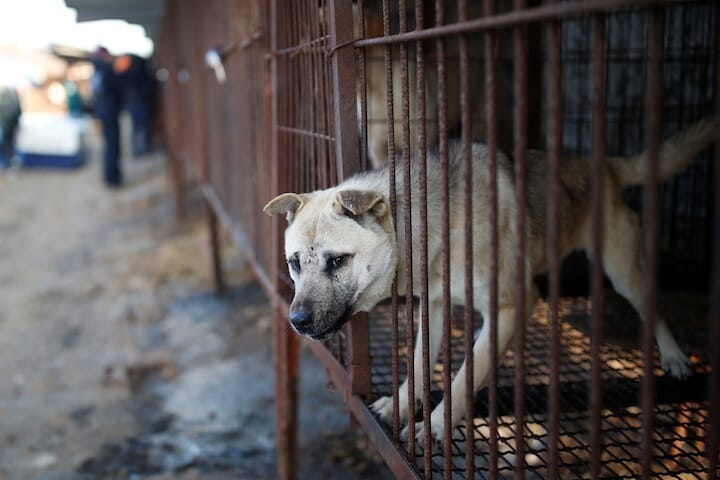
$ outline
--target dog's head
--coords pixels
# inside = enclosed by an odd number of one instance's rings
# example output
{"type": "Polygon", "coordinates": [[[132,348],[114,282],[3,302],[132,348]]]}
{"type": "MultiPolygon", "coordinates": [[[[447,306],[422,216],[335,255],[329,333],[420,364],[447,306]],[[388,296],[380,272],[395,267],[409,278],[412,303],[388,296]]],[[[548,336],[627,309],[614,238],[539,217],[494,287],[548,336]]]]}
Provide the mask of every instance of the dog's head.
{"type": "Polygon", "coordinates": [[[388,296],[395,273],[396,249],[393,223],[386,198],[377,192],[338,188],[304,194],[286,193],[271,200],[263,209],[268,215],[286,214],[288,221],[285,237],[285,251],[290,275],[295,285],[295,295],[291,305],[290,323],[297,332],[314,339],[324,339],[337,331],[355,313],[368,310],[388,296]]]}

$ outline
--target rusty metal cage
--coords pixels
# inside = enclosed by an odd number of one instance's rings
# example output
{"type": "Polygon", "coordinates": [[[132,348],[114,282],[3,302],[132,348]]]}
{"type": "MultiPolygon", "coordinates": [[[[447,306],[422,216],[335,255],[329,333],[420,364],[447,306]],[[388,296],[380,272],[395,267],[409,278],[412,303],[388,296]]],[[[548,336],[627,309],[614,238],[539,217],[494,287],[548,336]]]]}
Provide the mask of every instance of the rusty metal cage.
{"type": "Polygon", "coordinates": [[[687,172],[660,186],[660,141],[702,117],[720,113],[719,7],[714,1],[672,2],[658,0],[508,1],[279,0],[186,2],[175,0],[168,4],[158,44],[158,64],[169,71],[163,94],[167,143],[179,207],[192,164],[208,206],[208,223],[217,287],[222,287],[218,223],[228,230],[249,258],[274,305],[276,355],[279,471],[282,478],[293,478],[297,471],[298,338],[285,327],[293,289],[282,249],[284,220],[262,216],[261,207],[277,194],[328,188],[373,164],[389,163],[389,202],[392,214],[402,219],[403,237],[416,239],[403,246],[406,284],[368,314],[357,314],[335,338],[307,344],[326,367],[358,424],[366,431],[396,476],[405,478],[717,478],[720,435],[720,227],[720,142],[693,163],[687,172]],[[635,341],[619,341],[613,336],[628,319],[627,311],[607,307],[612,294],[602,270],[605,233],[603,173],[610,155],[635,155],[646,150],[647,172],[643,187],[624,192],[625,199],[641,216],[645,274],[641,311],[646,321],[635,341]],[[570,298],[563,287],[560,208],[562,158],[569,153],[589,158],[589,294],[570,298]],[[711,344],[692,355],[692,377],[674,381],[660,369],[652,335],[659,320],[659,287],[702,290],[703,319],[691,324],[711,344]],[[480,137],[487,148],[488,257],[463,248],[464,269],[450,273],[450,156],[459,151],[464,220],[458,235],[473,245],[472,169],[480,168],[468,147],[480,137]],[[534,245],[528,245],[528,175],[536,173],[534,147],[547,151],[547,297],[535,305],[529,302],[534,288],[524,263],[534,245]],[[516,210],[511,221],[518,233],[512,271],[515,300],[511,310],[499,302],[500,251],[498,169],[503,154],[511,158],[516,210]],[[427,156],[439,158],[440,250],[435,266],[428,266],[428,226],[427,156]],[[430,286],[440,292],[441,362],[431,365],[430,286]],[[453,429],[450,386],[464,361],[467,374],[462,399],[467,417],[453,429]],[[413,420],[403,436],[398,388],[409,377],[407,411],[425,429],[417,439],[413,420]],[[487,263],[487,305],[478,305],[473,284],[473,264],[487,263]],[[386,424],[369,407],[380,396],[391,396],[393,415],[386,424]],[[473,381],[476,356],[500,360],[487,362],[485,387],[476,391],[473,381]],[[224,82],[203,61],[210,48],[220,55],[227,78],[224,82]],[[444,436],[431,438],[431,410],[441,404],[444,436]],[[511,323],[515,334],[506,352],[497,335],[511,323]],[[418,190],[410,190],[411,157],[418,161],[418,190]],[[462,303],[451,300],[451,287],[463,278],[462,303]],[[474,351],[476,328],[485,348],[474,351]],[[419,210],[407,207],[415,194],[419,210]]]}

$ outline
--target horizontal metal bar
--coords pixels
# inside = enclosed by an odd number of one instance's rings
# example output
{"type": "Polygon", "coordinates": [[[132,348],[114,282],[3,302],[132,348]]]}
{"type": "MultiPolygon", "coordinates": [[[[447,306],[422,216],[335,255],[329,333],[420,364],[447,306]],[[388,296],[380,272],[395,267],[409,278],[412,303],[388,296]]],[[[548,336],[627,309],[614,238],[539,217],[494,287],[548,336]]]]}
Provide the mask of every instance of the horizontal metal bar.
{"type": "Polygon", "coordinates": [[[302,43],[289,47],[273,50],[270,54],[277,56],[288,55],[292,55],[296,54],[316,48],[321,45],[325,43],[329,40],[329,35],[324,35],[324,36],[302,43]]]}
{"type": "Polygon", "coordinates": [[[310,131],[296,128],[283,126],[276,126],[276,129],[281,132],[294,134],[316,138],[332,142],[336,140],[331,136],[310,131]]]}
{"type": "Polygon", "coordinates": [[[234,40],[226,44],[219,48],[220,56],[224,59],[234,51],[238,49],[245,49],[249,47],[258,40],[262,39],[263,35],[263,31],[254,31],[256,32],[251,32],[247,38],[240,40],[234,40]]]}
{"type": "Polygon", "coordinates": [[[584,2],[563,3],[547,5],[504,13],[488,17],[484,17],[426,29],[380,37],[358,40],[354,42],[354,47],[363,47],[432,39],[440,37],[487,30],[511,27],[519,25],[593,14],[606,13],[614,10],[633,9],[671,3],[686,3],[681,0],[588,0],[584,2]]]}

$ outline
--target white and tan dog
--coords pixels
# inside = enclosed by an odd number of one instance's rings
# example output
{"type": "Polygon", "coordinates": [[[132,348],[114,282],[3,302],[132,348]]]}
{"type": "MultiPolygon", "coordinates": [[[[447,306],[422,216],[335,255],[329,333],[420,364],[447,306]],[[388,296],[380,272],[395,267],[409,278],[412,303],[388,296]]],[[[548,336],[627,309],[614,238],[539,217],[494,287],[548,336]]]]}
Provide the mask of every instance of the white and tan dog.
{"type": "MultiPolygon", "coordinates": [[[[412,239],[405,239],[402,162],[398,160],[396,172],[398,184],[397,216],[393,219],[389,206],[389,167],[353,176],[334,188],[310,193],[285,193],[270,201],[263,210],[269,214],[286,214],[289,223],[285,235],[285,253],[295,288],[290,314],[291,325],[299,333],[317,340],[333,335],[355,313],[372,309],[379,302],[389,296],[396,272],[401,295],[405,284],[405,243],[411,240],[413,255],[420,255],[418,221],[414,221],[412,239]]],[[[603,266],[617,291],[627,298],[637,311],[641,311],[644,271],[641,233],[637,215],[622,202],[621,188],[644,183],[646,175],[646,156],[607,158],[602,183],[604,190],[604,237],[603,266]]],[[[458,305],[464,304],[464,219],[462,151],[460,143],[450,144],[450,245],[441,244],[440,160],[434,156],[428,156],[428,244],[430,363],[435,364],[442,338],[441,250],[451,248],[451,302],[458,305]]],[[[499,234],[498,345],[501,356],[506,351],[513,334],[517,301],[514,284],[518,238],[516,228],[516,196],[512,163],[504,154],[498,153],[498,230],[499,234]]],[[[591,248],[590,224],[589,161],[581,157],[567,156],[560,161],[560,247],[563,255],[573,250],[591,248]]],[[[473,271],[474,305],[486,319],[488,314],[488,286],[489,222],[487,149],[483,143],[473,143],[473,244],[474,258],[473,271]]],[[[527,164],[528,172],[526,259],[526,290],[533,293],[532,276],[547,269],[546,207],[549,178],[545,154],[531,150],[527,164]]],[[[659,173],[664,180],[681,171],[692,159],[718,137],[718,120],[701,121],[661,145],[659,173]]],[[[663,368],[676,378],[690,374],[690,362],[678,345],[661,317],[654,328],[663,368]]],[[[476,391],[485,384],[490,362],[488,329],[484,324],[474,344],[474,384],[476,391]]],[[[463,364],[452,384],[452,425],[456,425],[465,417],[465,368],[463,364]]],[[[414,219],[419,215],[418,159],[411,164],[412,191],[411,212],[414,219]]],[[[431,430],[438,439],[443,435],[443,403],[431,412],[431,430]]],[[[392,401],[388,396],[375,401],[373,408],[384,420],[392,417],[392,401]]],[[[407,380],[399,390],[400,417],[407,422],[407,380]]],[[[413,260],[413,291],[420,291],[419,257],[413,260]]],[[[423,357],[417,340],[414,361],[416,373],[422,371],[423,357]]],[[[422,375],[415,376],[417,402],[421,400],[422,375]]],[[[532,312],[536,295],[528,294],[527,310],[532,312]]],[[[422,438],[422,424],[417,425],[418,438],[422,438]]]]}

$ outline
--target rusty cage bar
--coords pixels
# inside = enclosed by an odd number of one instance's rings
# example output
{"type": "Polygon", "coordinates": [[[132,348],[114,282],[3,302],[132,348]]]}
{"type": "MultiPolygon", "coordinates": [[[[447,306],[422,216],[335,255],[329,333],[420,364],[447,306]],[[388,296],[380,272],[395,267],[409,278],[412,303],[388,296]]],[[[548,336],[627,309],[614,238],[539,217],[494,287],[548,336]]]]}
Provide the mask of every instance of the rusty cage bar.
{"type": "Polygon", "coordinates": [[[223,287],[220,227],[243,249],[273,304],[276,354],[279,477],[296,478],[298,467],[297,424],[299,337],[285,327],[293,291],[283,250],[284,219],[262,215],[262,206],[280,193],[323,190],[373,166],[388,165],[390,210],[402,239],[403,265],[387,301],[352,318],[333,338],[307,344],[324,365],[360,428],[364,429],[397,478],[718,478],[720,426],[720,131],[702,137],[708,146],[686,171],[663,183],[667,153],[661,142],[706,116],[720,115],[720,7],[714,1],[614,0],[549,1],[381,0],[312,0],[192,1],[168,0],[157,43],[156,64],[168,72],[162,90],[165,136],[178,218],[185,217],[188,184],[198,182],[207,208],[209,241],[217,290],[223,287]],[[624,305],[604,274],[611,262],[617,210],[642,227],[636,257],[625,261],[645,268],[636,309],[624,305]],[[679,381],[661,370],[654,344],[669,303],[672,317],[696,316],[685,326],[673,322],[669,329],[691,331],[682,345],[692,349],[692,375],[679,381]],[[573,166],[567,159],[583,158],[582,196],[572,200],[588,209],[585,244],[590,267],[576,258],[563,262],[567,241],[567,198],[573,166]],[[617,206],[608,173],[622,157],[644,152],[645,175],[621,196],[635,213],[617,206]],[[532,255],[546,260],[548,275],[533,285],[532,255]],[[370,406],[387,395],[391,416],[383,421],[370,406]],[[665,303],[660,291],[681,287],[696,293],[676,294],[665,303]],[[221,66],[207,67],[208,50],[220,56],[221,66]]]}

